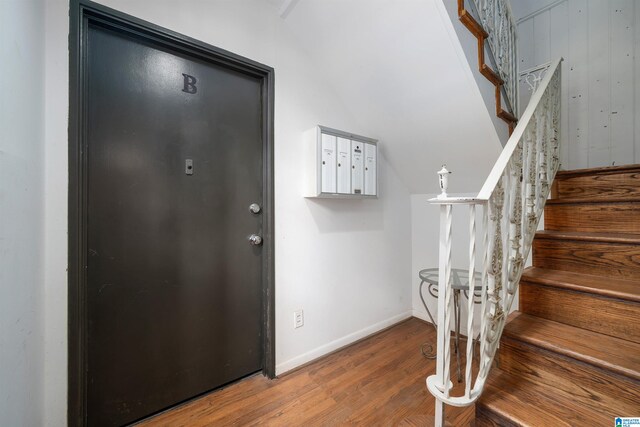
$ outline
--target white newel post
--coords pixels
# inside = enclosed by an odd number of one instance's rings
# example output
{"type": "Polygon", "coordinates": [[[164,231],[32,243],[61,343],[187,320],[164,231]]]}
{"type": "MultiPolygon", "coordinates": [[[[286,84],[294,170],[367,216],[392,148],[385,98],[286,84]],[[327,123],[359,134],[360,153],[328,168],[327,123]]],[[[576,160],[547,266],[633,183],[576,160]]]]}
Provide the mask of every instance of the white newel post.
{"type": "MultiPolygon", "coordinates": [[[[452,204],[442,204],[440,207],[440,227],[439,248],[438,313],[437,342],[438,350],[436,364],[436,376],[439,384],[442,388],[443,393],[448,389],[449,377],[448,360],[450,356],[449,351],[449,338],[450,319],[448,306],[449,302],[447,297],[449,293],[451,247],[452,204]]],[[[440,399],[436,398],[435,415],[435,427],[439,427],[444,426],[445,415],[444,404],[440,399]]]]}
{"type": "MultiPolygon", "coordinates": [[[[449,395],[449,381],[450,373],[449,369],[450,357],[450,321],[451,287],[450,283],[451,273],[451,243],[452,221],[452,204],[441,204],[440,209],[439,263],[438,296],[437,359],[436,364],[436,378],[445,396],[449,395]]],[[[447,199],[448,181],[450,173],[444,164],[438,173],[441,192],[437,199],[447,199]]],[[[444,402],[436,397],[435,420],[435,427],[443,427],[445,418],[444,402]]]]}

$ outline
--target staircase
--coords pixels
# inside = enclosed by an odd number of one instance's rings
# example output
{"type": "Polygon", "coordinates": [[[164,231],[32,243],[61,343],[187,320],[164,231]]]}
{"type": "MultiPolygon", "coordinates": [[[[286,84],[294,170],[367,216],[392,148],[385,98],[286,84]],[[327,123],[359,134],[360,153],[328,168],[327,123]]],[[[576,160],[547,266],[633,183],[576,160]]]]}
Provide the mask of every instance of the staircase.
{"type": "MultiPolygon", "coordinates": [[[[494,85],[495,93],[496,115],[508,125],[509,129],[509,135],[511,135],[518,120],[512,112],[514,111],[517,89],[514,82],[515,81],[515,64],[508,64],[502,67],[504,76],[507,77],[509,73],[513,73],[514,75],[509,76],[511,81],[507,82],[498,73],[488,65],[485,59],[488,56],[494,57],[492,52],[484,43],[489,40],[490,35],[467,8],[465,5],[465,0],[458,0],[458,17],[461,23],[476,37],[478,45],[478,70],[486,79],[494,85]],[[503,108],[502,96],[503,88],[506,83],[511,84],[511,112],[503,108]]],[[[502,26],[509,27],[503,30],[504,33],[512,33],[507,37],[503,37],[504,41],[508,41],[508,49],[515,50],[515,24],[512,19],[508,19],[496,11],[491,11],[491,17],[499,21],[502,16],[502,26]]],[[[475,13],[481,12],[487,15],[487,6],[485,3],[485,7],[475,13]]],[[[494,7],[499,8],[501,2],[495,2],[494,7]]],[[[468,5],[472,7],[474,3],[467,0],[468,5]]],[[[504,93],[509,93],[508,86],[504,93]]],[[[504,55],[506,59],[510,55],[504,55]]],[[[494,22],[492,25],[497,26],[494,22]]]]}
{"type": "Polygon", "coordinates": [[[533,266],[525,270],[520,281],[520,311],[512,314],[503,332],[498,359],[498,368],[493,370],[487,381],[484,392],[476,404],[476,426],[503,426],[614,425],[614,417],[640,417],[640,165],[558,172],[552,188],[552,197],[545,206],[545,231],[536,233],[533,245],[533,266]]]}

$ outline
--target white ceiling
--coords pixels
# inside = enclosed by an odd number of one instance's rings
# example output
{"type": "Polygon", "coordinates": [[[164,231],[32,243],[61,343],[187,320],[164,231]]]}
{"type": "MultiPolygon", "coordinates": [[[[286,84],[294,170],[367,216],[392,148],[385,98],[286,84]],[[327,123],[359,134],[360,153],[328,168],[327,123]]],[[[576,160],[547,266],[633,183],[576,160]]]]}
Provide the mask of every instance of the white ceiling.
{"type": "MultiPolygon", "coordinates": [[[[365,129],[365,135],[379,139],[382,153],[412,193],[432,193],[437,191],[436,174],[442,163],[447,163],[450,170],[462,173],[452,176],[451,192],[473,192],[479,190],[501,147],[493,126],[447,15],[440,0],[299,0],[283,19],[348,108],[358,119],[358,129],[365,129]]],[[[281,11],[291,0],[266,0],[281,11]]]]}

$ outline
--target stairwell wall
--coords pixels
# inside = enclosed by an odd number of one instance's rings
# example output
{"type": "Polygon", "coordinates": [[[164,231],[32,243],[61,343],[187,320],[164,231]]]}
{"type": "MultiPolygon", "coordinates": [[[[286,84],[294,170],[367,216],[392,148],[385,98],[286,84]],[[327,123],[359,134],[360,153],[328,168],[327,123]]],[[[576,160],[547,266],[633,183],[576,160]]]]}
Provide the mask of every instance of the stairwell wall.
{"type": "MultiPolygon", "coordinates": [[[[514,13],[518,21],[519,53],[519,66],[521,71],[563,56],[561,130],[562,143],[561,160],[563,169],[571,169],[640,163],[640,4],[633,0],[600,1],[570,0],[532,2],[527,0],[511,0],[514,13]]],[[[529,96],[521,85],[521,94],[525,97],[529,96]]]]}
{"type": "Polygon", "coordinates": [[[44,50],[45,43],[44,22],[44,2],[40,0],[1,0],[0,5],[0,104],[0,424],[7,426],[38,426],[43,422],[44,380],[43,376],[44,356],[44,230],[43,196],[44,188],[44,50]]]}

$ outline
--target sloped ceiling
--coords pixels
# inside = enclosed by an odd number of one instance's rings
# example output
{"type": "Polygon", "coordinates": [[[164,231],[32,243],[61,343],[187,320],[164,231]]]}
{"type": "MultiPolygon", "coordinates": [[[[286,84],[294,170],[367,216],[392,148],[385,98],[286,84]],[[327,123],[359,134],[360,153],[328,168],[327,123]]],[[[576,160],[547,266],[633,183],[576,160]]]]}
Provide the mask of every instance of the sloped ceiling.
{"type": "MultiPolygon", "coordinates": [[[[496,159],[501,146],[449,19],[440,0],[298,0],[283,18],[285,23],[350,110],[359,121],[357,128],[369,136],[379,139],[381,152],[412,193],[437,193],[437,172],[444,162],[455,173],[451,180],[450,192],[470,193],[478,191],[496,159]]],[[[289,4],[290,0],[266,0],[281,12],[289,4]]]]}

